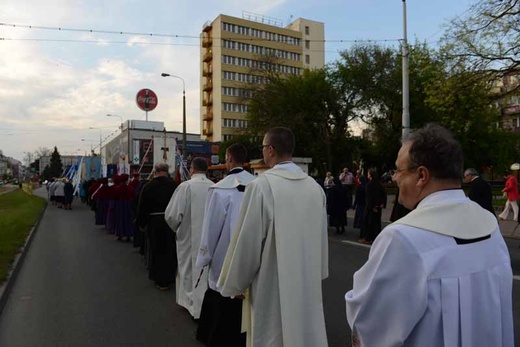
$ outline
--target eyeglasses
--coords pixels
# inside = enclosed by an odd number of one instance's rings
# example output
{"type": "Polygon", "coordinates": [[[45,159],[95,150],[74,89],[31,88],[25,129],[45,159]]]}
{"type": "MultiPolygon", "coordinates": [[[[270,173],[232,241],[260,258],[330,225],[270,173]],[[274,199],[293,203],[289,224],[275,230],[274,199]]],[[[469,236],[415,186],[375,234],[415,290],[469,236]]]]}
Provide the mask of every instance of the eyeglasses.
{"type": "Polygon", "coordinates": [[[395,175],[399,173],[406,172],[414,172],[418,169],[417,168],[413,168],[399,169],[396,168],[394,171],[395,172],[391,175],[395,175]]]}

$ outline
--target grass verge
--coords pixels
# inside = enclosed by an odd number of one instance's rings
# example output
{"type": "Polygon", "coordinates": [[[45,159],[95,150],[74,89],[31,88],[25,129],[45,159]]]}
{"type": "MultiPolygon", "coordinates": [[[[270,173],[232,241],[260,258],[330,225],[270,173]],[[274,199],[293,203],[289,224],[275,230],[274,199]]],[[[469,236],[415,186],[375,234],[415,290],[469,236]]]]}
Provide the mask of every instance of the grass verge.
{"type": "Polygon", "coordinates": [[[16,254],[19,253],[31,229],[36,222],[42,209],[47,204],[45,200],[36,196],[26,194],[23,190],[18,189],[9,193],[0,195],[0,285],[5,281],[14,261],[16,254]]]}

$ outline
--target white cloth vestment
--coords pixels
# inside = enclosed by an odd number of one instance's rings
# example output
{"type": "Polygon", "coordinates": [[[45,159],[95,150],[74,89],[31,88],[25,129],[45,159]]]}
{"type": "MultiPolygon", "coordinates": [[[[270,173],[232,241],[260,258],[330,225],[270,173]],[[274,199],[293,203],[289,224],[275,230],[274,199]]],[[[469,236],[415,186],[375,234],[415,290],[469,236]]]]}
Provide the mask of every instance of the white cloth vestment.
{"type": "Polygon", "coordinates": [[[236,188],[241,185],[245,186],[256,177],[246,171],[242,171],[238,173],[229,175],[211,187],[207,197],[202,235],[197,260],[197,267],[201,268],[209,265],[209,287],[218,292],[217,283],[228,247],[235,227],[244,193],[236,188]]]}
{"type": "Polygon", "coordinates": [[[201,269],[196,267],[195,263],[201,236],[204,213],[204,207],[208,192],[208,190],[214,183],[203,174],[194,174],[191,179],[180,184],[174,193],[165,211],[165,220],[170,227],[176,234],[176,239],[178,266],[178,270],[176,278],[176,303],[186,308],[195,319],[199,319],[204,294],[207,288],[207,274],[203,274],[196,288],[196,285],[201,269]]]}
{"type": "Polygon", "coordinates": [[[495,217],[465,196],[462,190],[447,190],[433,193],[422,200],[415,210],[384,229],[376,239],[370,251],[368,262],[354,275],[354,288],[345,295],[348,322],[358,346],[419,346],[423,347],[454,346],[470,347],[479,346],[513,346],[512,293],[512,272],[509,254],[495,217]]]}
{"type": "Polygon", "coordinates": [[[218,284],[223,296],[235,296],[243,293],[248,289],[244,303],[242,328],[247,332],[248,346],[323,347],[327,346],[322,297],[322,280],[328,276],[328,244],[325,194],[318,184],[293,163],[276,165],[253,181],[247,186],[236,229],[230,244],[218,284]]]}

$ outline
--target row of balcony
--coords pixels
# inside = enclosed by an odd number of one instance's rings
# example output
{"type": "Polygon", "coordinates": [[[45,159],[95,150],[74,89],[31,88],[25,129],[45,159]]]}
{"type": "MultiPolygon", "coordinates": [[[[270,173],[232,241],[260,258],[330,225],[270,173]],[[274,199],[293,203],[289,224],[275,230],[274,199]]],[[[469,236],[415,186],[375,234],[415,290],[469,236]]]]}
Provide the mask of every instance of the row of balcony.
{"type": "Polygon", "coordinates": [[[213,101],[211,96],[206,97],[208,98],[203,98],[202,105],[205,106],[209,106],[213,105],[213,101]]]}
{"type": "Polygon", "coordinates": [[[212,41],[213,41],[211,36],[206,36],[208,37],[203,37],[202,43],[202,47],[207,48],[211,47],[212,45],[212,41]]]}
{"type": "Polygon", "coordinates": [[[212,51],[210,48],[203,56],[203,60],[204,62],[208,62],[212,60],[212,51]]]}
{"type": "Polygon", "coordinates": [[[203,115],[203,121],[212,121],[213,119],[213,112],[209,110],[204,114],[203,115]]]}
{"type": "Polygon", "coordinates": [[[211,79],[207,79],[203,86],[203,90],[206,91],[211,91],[213,88],[212,81],[211,79]]]}
{"type": "Polygon", "coordinates": [[[208,67],[204,67],[203,70],[202,75],[205,77],[210,77],[212,74],[212,67],[210,66],[206,66],[208,67]]]}
{"type": "Polygon", "coordinates": [[[207,126],[206,128],[206,125],[203,129],[203,135],[208,136],[214,135],[213,134],[213,127],[211,126],[207,126]]]}

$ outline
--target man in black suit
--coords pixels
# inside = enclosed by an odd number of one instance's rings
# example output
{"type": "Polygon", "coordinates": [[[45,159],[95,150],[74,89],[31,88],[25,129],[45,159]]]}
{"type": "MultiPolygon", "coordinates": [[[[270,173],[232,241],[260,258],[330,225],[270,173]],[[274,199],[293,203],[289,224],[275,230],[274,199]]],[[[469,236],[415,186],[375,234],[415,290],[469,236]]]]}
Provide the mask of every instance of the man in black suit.
{"type": "Polygon", "coordinates": [[[464,178],[467,183],[470,183],[470,187],[468,195],[469,199],[479,204],[483,208],[489,211],[494,215],[496,215],[493,208],[492,197],[492,190],[490,184],[480,178],[478,172],[473,168],[467,168],[464,173],[464,178]]]}

